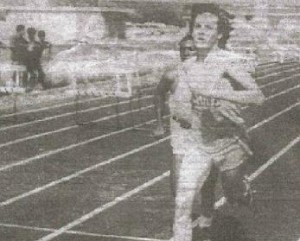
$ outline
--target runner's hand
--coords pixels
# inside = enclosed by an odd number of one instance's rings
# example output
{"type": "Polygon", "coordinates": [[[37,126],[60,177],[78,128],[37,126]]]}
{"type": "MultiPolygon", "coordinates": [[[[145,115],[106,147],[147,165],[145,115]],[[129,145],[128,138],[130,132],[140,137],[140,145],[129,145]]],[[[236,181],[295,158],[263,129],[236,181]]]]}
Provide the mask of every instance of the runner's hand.
{"type": "Polygon", "coordinates": [[[182,128],[186,129],[190,129],[191,127],[191,125],[189,121],[183,118],[179,118],[175,116],[173,116],[173,120],[174,120],[179,123],[182,128]]]}
{"type": "Polygon", "coordinates": [[[179,118],[178,121],[179,122],[181,127],[185,129],[190,129],[191,127],[191,126],[190,122],[182,118],[179,118]]]}

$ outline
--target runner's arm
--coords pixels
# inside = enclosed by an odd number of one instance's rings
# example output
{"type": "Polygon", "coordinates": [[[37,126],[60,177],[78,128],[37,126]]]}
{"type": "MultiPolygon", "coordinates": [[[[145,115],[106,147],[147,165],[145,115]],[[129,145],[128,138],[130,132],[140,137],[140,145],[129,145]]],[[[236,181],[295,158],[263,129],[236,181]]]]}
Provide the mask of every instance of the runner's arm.
{"type": "Polygon", "coordinates": [[[242,71],[239,69],[231,68],[227,70],[227,73],[245,89],[243,90],[225,90],[223,89],[210,91],[207,95],[211,96],[211,97],[230,101],[239,103],[240,104],[255,104],[259,105],[263,103],[265,99],[265,98],[262,92],[259,88],[255,81],[248,72],[244,71],[242,71]]]}
{"type": "Polygon", "coordinates": [[[176,76],[175,76],[174,72],[170,71],[166,71],[163,75],[160,81],[157,86],[156,90],[155,91],[154,100],[156,115],[157,121],[158,127],[157,125],[158,132],[162,132],[163,128],[162,119],[163,113],[164,115],[166,105],[165,104],[167,98],[167,94],[172,90],[173,84],[174,86],[176,76]]]}

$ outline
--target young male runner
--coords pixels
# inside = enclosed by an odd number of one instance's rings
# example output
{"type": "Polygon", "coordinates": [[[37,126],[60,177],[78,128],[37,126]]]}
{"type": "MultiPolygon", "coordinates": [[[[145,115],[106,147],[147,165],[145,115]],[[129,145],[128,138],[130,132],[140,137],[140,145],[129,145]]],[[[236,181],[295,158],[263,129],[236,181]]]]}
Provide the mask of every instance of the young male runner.
{"type": "MultiPolygon", "coordinates": [[[[261,104],[265,98],[252,78],[244,68],[235,61],[238,56],[226,51],[226,43],[230,35],[231,28],[228,20],[218,7],[210,4],[193,5],[190,32],[195,42],[197,50],[197,59],[179,67],[177,71],[171,71],[165,74],[163,84],[160,83],[157,90],[158,122],[157,132],[163,130],[161,119],[161,108],[167,87],[170,87],[172,94],[169,101],[172,116],[171,123],[171,143],[175,157],[182,160],[180,167],[176,195],[176,204],[173,230],[175,241],[192,241],[192,221],[191,217],[193,201],[197,192],[202,189],[212,167],[217,167],[222,174],[224,194],[229,202],[238,202],[244,200],[245,187],[240,169],[242,163],[252,154],[245,140],[244,121],[240,114],[239,104],[261,104]],[[203,50],[209,50],[208,54],[203,58],[203,50]],[[239,86],[241,90],[235,90],[234,85],[239,86]]],[[[211,223],[212,212],[208,215],[203,215],[202,219],[207,221],[205,227],[211,223]]]]}
{"type": "MultiPolygon", "coordinates": [[[[201,204],[202,214],[209,217],[213,215],[215,196],[214,192],[218,177],[218,173],[216,168],[212,167],[209,176],[206,180],[201,190],[200,201],[196,197],[197,200],[195,204],[201,204]]],[[[170,79],[167,77],[173,75],[175,70],[171,70],[165,72],[158,86],[156,96],[156,105],[159,117],[164,111],[164,103],[166,96],[168,92],[172,94],[172,89],[174,86],[174,79],[170,79]]],[[[196,47],[192,36],[188,34],[181,40],[179,44],[180,58],[182,62],[182,67],[189,64],[189,61],[193,61],[197,56],[196,47]]],[[[176,194],[176,188],[179,175],[180,166],[182,162],[182,153],[178,152],[178,154],[175,149],[171,166],[171,175],[170,181],[172,192],[175,197],[176,194]]],[[[181,138],[178,140],[180,145],[184,145],[189,143],[188,139],[190,131],[186,129],[182,129],[180,132],[181,138]]],[[[161,122],[157,129],[154,130],[154,135],[159,136],[164,134],[164,130],[161,122]]],[[[170,132],[175,133],[174,127],[177,128],[173,124],[170,132]]],[[[201,225],[207,225],[207,221],[203,219],[201,225]]],[[[211,220],[209,220],[209,224],[211,224],[211,220]]],[[[161,121],[161,118],[158,119],[161,121]]],[[[188,146],[185,148],[189,148],[188,146]]]]}

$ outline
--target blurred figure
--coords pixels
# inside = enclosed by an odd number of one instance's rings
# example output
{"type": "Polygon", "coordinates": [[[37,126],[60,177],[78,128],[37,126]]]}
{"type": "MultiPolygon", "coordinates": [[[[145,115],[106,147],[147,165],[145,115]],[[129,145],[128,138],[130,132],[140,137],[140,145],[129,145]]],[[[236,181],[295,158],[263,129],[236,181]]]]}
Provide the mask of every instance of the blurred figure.
{"type": "Polygon", "coordinates": [[[36,34],[36,29],[31,27],[27,29],[28,41],[29,39],[27,50],[27,58],[26,63],[27,71],[29,74],[29,91],[33,89],[36,84],[37,79],[38,67],[40,62],[39,57],[40,53],[39,52],[40,47],[39,43],[35,40],[36,34]]]}
{"type": "Polygon", "coordinates": [[[39,47],[38,54],[37,73],[38,74],[37,78],[38,82],[42,85],[43,89],[46,89],[47,87],[45,81],[45,73],[43,69],[42,62],[43,57],[45,54],[46,59],[49,60],[51,55],[51,50],[52,46],[49,42],[44,39],[46,39],[46,35],[45,31],[41,30],[39,32],[38,30],[39,47]]]}
{"type": "Polygon", "coordinates": [[[28,41],[25,38],[25,26],[23,25],[17,25],[16,30],[16,34],[13,35],[10,40],[11,59],[13,64],[24,65],[25,65],[26,60],[27,52],[28,41]]]}
{"type": "MultiPolygon", "coordinates": [[[[25,26],[23,25],[17,25],[16,28],[16,32],[10,39],[10,44],[9,42],[11,53],[11,60],[13,65],[26,65],[27,54],[27,50],[28,42],[25,38],[25,26]]],[[[26,72],[22,74],[22,80],[24,85],[26,86],[27,84],[27,74],[26,72]]],[[[12,78],[15,83],[17,78],[17,73],[13,71],[13,75],[12,78]]]]}
{"type": "Polygon", "coordinates": [[[45,59],[49,59],[51,55],[52,46],[50,42],[46,41],[46,35],[45,31],[41,30],[39,30],[37,35],[38,37],[39,43],[41,48],[40,49],[40,56],[42,59],[43,55],[47,58],[45,59]]]}

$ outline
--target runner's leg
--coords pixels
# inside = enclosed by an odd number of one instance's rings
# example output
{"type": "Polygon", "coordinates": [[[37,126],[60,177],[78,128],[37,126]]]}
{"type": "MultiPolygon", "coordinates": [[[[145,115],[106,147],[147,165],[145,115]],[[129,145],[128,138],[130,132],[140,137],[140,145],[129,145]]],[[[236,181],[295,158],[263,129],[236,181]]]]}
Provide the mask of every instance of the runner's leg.
{"type": "Polygon", "coordinates": [[[174,197],[176,197],[176,193],[178,180],[179,176],[179,172],[182,161],[184,157],[184,154],[173,154],[173,156],[170,173],[170,180],[171,190],[174,197]]]}
{"type": "MultiPolygon", "coordinates": [[[[215,193],[215,189],[218,179],[218,169],[213,165],[210,171],[210,173],[202,188],[201,189],[201,214],[199,220],[199,228],[203,228],[211,226],[212,220],[214,213],[215,193]]],[[[196,198],[196,200],[200,200],[198,199],[196,198]]]]}
{"type": "Polygon", "coordinates": [[[174,233],[174,241],[192,241],[192,216],[191,218],[193,202],[196,194],[200,190],[209,174],[211,166],[211,161],[208,157],[201,153],[195,150],[192,150],[185,154],[180,167],[179,174],[175,203],[175,216],[173,229],[174,233]]]}

